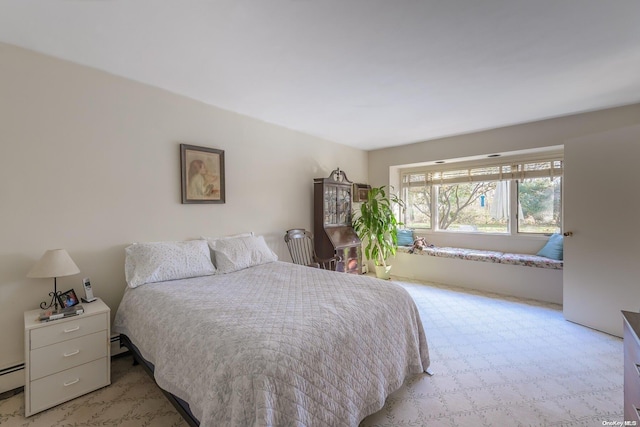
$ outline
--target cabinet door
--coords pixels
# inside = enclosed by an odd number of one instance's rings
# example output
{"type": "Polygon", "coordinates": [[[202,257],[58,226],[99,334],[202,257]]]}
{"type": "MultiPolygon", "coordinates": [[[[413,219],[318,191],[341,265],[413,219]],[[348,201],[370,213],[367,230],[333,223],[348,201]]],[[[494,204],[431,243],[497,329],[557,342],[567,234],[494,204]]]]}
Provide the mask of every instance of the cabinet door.
{"type": "Polygon", "coordinates": [[[338,218],[337,209],[337,187],[332,185],[324,185],[324,225],[332,225],[336,223],[338,218]]]}
{"type": "Polygon", "coordinates": [[[324,225],[349,225],[351,220],[351,190],[350,186],[334,185],[325,185],[324,192],[324,225]]]}
{"type": "Polygon", "coordinates": [[[337,271],[354,274],[362,274],[361,259],[361,246],[352,246],[350,247],[342,248],[341,250],[336,252],[341,256],[341,261],[337,267],[337,271]]]}
{"type": "Polygon", "coordinates": [[[341,186],[337,190],[337,211],[338,215],[336,224],[341,225],[350,225],[351,205],[351,194],[350,187],[341,186]]]}

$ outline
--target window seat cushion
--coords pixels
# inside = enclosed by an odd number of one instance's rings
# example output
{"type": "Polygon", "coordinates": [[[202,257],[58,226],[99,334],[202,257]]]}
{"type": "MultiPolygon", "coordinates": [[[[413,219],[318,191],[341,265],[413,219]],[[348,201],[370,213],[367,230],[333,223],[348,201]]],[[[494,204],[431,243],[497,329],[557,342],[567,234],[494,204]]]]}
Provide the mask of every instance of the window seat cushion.
{"type": "MultiPolygon", "coordinates": [[[[507,264],[541,268],[556,269],[563,269],[563,260],[556,260],[532,254],[525,254],[505,253],[497,251],[493,251],[463,248],[445,247],[427,247],[421,250],[416,249],[412,254],[434,256],[448,258],[453,258],[476,261],[507,264]]],[[[399,246],[397,251],[408,253],[412,246],[399,246]]]]}

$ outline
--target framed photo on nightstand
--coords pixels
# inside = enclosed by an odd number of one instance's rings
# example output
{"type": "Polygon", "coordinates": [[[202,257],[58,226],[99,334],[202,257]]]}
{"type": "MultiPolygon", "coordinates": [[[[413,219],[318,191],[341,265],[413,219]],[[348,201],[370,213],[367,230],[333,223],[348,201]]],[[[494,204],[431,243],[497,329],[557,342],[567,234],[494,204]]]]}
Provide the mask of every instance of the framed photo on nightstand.
{"type": "Polygon", "coordinates": [[[78,304],[79,300],[74,290],[72,289],[58,295],[58,301],[61,306],[62,309],[69,307],[71,307],[78,304]]]}

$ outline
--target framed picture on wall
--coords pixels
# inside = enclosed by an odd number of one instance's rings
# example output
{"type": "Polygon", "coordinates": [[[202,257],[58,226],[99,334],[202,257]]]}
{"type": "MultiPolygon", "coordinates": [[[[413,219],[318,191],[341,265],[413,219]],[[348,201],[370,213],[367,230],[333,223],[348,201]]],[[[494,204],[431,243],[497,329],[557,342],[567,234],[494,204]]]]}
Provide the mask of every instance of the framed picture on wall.
{"type": "Polygon", "coordinates": [[[363,202],[367,200],[369,190],[371,189],[371,186],[366,184],[362,184],[354,183],[353,186],[353,202],[363,202]]]}
{"type": "Polygon", "coordinates": [[[225,181],[224,158],[224,151],[217,149],[184,144],[180,144],[181,182],[182,204],[199,203],[225,203],[225,181]]]}

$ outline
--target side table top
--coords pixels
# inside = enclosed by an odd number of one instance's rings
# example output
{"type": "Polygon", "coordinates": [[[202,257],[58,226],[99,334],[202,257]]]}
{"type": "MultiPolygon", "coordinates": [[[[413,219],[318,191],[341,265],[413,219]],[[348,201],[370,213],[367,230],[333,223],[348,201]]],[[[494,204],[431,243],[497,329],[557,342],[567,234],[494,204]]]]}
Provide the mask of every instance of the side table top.
{"type": "Polygon", "coordinates": [[[39,321],[39,315],[44,310],[40,309],[29,310],[24,313],[24,323],[25,329],[29,329],[49,325],[56,323],[56,324],[73,320],[80,318],[89,314],[97,314],[103,312],[109,312],[110,308],[99,298],[90,303],[80,302],[85,312],[76,316],[72,316],[47,322],[39,321]]]}

